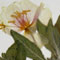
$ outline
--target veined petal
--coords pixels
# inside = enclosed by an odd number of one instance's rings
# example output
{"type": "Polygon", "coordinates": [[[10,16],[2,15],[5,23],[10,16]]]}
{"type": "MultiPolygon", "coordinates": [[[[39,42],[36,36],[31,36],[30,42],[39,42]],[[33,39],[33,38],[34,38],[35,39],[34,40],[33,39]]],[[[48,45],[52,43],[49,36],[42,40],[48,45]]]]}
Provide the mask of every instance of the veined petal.
{"type": "Polygon", "coordinates": [[[10,6],[6,7],[2,7],[2,10],[1,15],[2,19],[6,25],[8,22],[8,20],[11,20],[11,15],[15,12],[13,11],[19,10],[16,5],[12,4],[10,6]]]}
{"type": "Polygon", "coordinates": [[[5,14],[6,8],[7,7],[2,7],[2,11],[0,17],[1,21],[5,24],[7,24],[7,23],[6,14],[5,16],[6,12],[5,14]]]}
{"type": "Polygon", "coordinates": [[[34,16],[33,20],[31,24],[35,23],[37,20],[40,14],[44,7],[44,4],[42,2],[39,7],[37,9],[34,16]]]}
{"type": "Polygon", "coordinates": [[[30,10],[32,11],[28,13],[28,19],[31,20],[32,20],[35,12],[37,8],[37,6],[28,0],[23,0],[19,2],[15,2],[11,4],[7,7],[5,7],[3,8],[1,13],[2,15],[3,20],[5,21],[12,20],[12,19],[11,15],[15,13],[14,12],[18,11],[21,12],[24,10],[30,10]]]}
{"type": "Polygon", "coordinates": [[[50,10],[48,8],[44,8],[41,13],[39,17],[39,20],[45,25],[47,25],[49,21],[50,18],[52,18],[52,14],[50,10]]]}

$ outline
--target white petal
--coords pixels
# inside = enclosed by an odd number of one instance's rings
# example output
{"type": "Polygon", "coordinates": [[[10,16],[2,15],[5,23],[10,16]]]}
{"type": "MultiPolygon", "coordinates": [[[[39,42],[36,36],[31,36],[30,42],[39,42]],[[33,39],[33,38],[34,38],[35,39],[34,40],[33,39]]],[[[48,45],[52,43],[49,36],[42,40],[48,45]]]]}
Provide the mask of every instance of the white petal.
{"type": "Polygon", "coordinates": [[[36,44],[39,48],[42,48],[44,45],[41,40],[41,38],[38,33],[39,32],[37,32],[33,34],[34,38],[35,38],[36,44]]]}
{"type": "MultiPolygon", "coordinates": [[[[11,16],[14,12],[19,11],[21,12],[23,10],[31,10],[31,11],[28,15],[29,20],[32,20],[33,18],[31,17],[33,17],[35,12],[37,8],[37,6],[28,0],[23,0],[19,2],[15,2],[11,4],[7,7],[2,7],[2,10],[0,18],[3,22],[5,25],[9,25],[8,22],[8,20],[12,20],[11,16]],[[30,15],[30,16],[29,17],[29,15],[30,15]],[[30,19],[30,18],[31,18],[32,19],[30,19]]],[[[6,32],[6,29],[5,30],[6,32]]]]}
{"type": "Polygon", "coordinates": [[[31,35],[25,32],[24,35],[24,36],[30,40],[31,42],[35,42],[34,41],[31,35]]]}
{"type": "Polygon", "coordinates": [[[2,22],[1,13],[0,16],[0,25],[2,22]]]}
{"type": "Polygon", "coordinates": [[[1,17],[4,22],[4,24],[7,24],[9,19],[10,21],[11,19],[12,12],[13,13],[15,13],[13,12],[17,10],[18,12],[18,9],[16,5],[13,4],[7,7],[2,7],[1,17]]]}
{"type": "Polygon", "coordinates": [[[48,8],[44,8],[41,13],[39,19],[44,25],[47,25],[49,21],[50,18],[52,18],[52,14],[50,10],[48,8]]]}
{"type": "Polygon", "coordinates": [[[6,24],[7,24],[6,13],[5,14],[6,8],[7,7],[2,7],[2,10],[0,18],[3,23],[6,24]]]}
{"type": "Polygon", "coordinates": [[[38,7],[36,11],[33,19],[32,24],[36,22],[40,14],[44,7],[44,4],[42,2],[39,7],[38,7]]]}
{"type": "Polygon", "coordinates": [[[31,11],[28,15],[29,20],[32,20],[33,17],[35,12],[37,8],[37,6],[28,0],[23,0],[19,2],[15,2],[11,4],[7,7],[4,7],[2,10],[2,14],[1,12],[2,16],[2,17],[5,22],[9,20],[11,20],[11,16],[14,12],[18,11],[22,12],[20,11],[27,10],[31,10],[31,11]],[[31,19],[30,19],[30,18],[31,18],[31,19]]]}
{"type": "Polygon", "coordinates": [[[33,33],[32,34],[31,36],[31,34],[29,34],[25,33],[24,36],[29,39],[29,40],[35,44],[40,48],[42,48],[44,45],[42,42],[40,37],[38,33],[37,32],[33,33]],[[33,39],[32,36],[32,35],[33,35],[33,39]]]}
{"type": "Polygon", "coordinates": [[[6,34],[10,35],[10,31],[11,29],[7,27],[3,29],[4,33],[8,33],[6,34]]]}

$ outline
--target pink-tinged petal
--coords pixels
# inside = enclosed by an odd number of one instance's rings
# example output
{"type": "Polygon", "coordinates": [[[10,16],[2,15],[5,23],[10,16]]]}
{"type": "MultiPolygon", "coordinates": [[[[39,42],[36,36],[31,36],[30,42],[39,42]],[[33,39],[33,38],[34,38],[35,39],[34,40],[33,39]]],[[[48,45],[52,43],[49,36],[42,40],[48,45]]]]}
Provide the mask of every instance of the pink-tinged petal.
{"type": "Polygon", "coordinates": [[[36,22],[44,6],[44,4],[42,2],[39,7],[37,9],[32,22],[31,25],[36,22]]]}

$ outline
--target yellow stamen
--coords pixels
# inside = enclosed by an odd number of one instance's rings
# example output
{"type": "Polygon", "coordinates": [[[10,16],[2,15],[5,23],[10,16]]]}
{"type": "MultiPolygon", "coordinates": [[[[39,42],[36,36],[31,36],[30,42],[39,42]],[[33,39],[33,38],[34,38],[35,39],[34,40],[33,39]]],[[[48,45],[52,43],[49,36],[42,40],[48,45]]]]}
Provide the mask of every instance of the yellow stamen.
{"type": "Polygon", "coordinates": [[[23,9],[22,14],[26,14],[27,16],[27,12],[30,12],[32,10],[24,10],[23,9]]]}
{"type": "Polygon", "coordinates": [[[13,19],[12,21],[8,21],[8,23],[15,23],[15,21],[13,19]]]}
{"type": "Polygon", "coordinates": [[[23,12],[30,12],[32,10],[23,10],[23,12]]]}
{"type": "Polygon", "coordinates": [[[11,15],[11,17],[16,18],[17,18],[19,17],[15,15],[11,15]]]}
{"type": "Polygon", "coordinates": [[[21,15],[21,13],[17,11],[15,13],[19,18],[21,15]]]}
{"type": "MultiPolygon", "coordinates": [[[[20,24],[20,28],[19,28],[20,30],[24,30],[27,29],[30,26],[30,21],[28,20],[27,15],[28,12],[30,12],[31,10],[23,10],[22,12],[16,11],[16,12],[14,12],[14,15],[11,15],[11,17],[13,17],[13,18],[17,18],[16,20],[18,21],[19,24],[20,24]],[[24,15],[26,15],[26,19],[24,19],[24,15]],[[21,22],[19,21],[19,18],[21,18],[20,20],[21,20],[21,22]],[[22,16],[23,16],[23,17],[22,16]],[[23,19],[22,18],[23,18],[23,19]],[[27,20],[26,19],[27,19],[27,20]],[[25,20],[26,20],[26,21],[25,20]]],[[[12,21],[8,21],[8,23],[16,23],[16,21],[15,20],[12,20],[12,21]]],[[[18,25],[18,24],[17,24],[18,25]]]]}

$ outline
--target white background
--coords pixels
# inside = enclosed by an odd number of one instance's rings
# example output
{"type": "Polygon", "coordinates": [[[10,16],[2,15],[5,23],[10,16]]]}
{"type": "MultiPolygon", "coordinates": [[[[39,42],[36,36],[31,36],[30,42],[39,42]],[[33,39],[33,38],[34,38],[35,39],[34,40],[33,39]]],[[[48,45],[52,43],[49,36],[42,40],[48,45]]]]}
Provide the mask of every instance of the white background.
{"type": "MultiPolygon", "coordinates": [[[[47,7],[51,10],[52,14],[53,21],[54,25],[60,13],[60,0],[31,0],[32,2],[38,5],[41,3],[39,2],[44,2],[44,3],[46,6],[47,7]]],[[[13,40],[11,36],[9,36],[3,32],[1,30],[0,33],[0,57],[2,52],[6,52],[6,51],[10,45],[12,45],[14,41],[13,40]]],[[[13,2],[14,1],[16,0],[0,0],[0,11],[2,6],[6,6],[13,2]]],[[[43,52],[45,56],[46,57],[50,57],[50,53],[44,48],[43,47],[43,52]]],[[[27,60],[31,60],[29,59],[27,58],[27,60]]]]}

